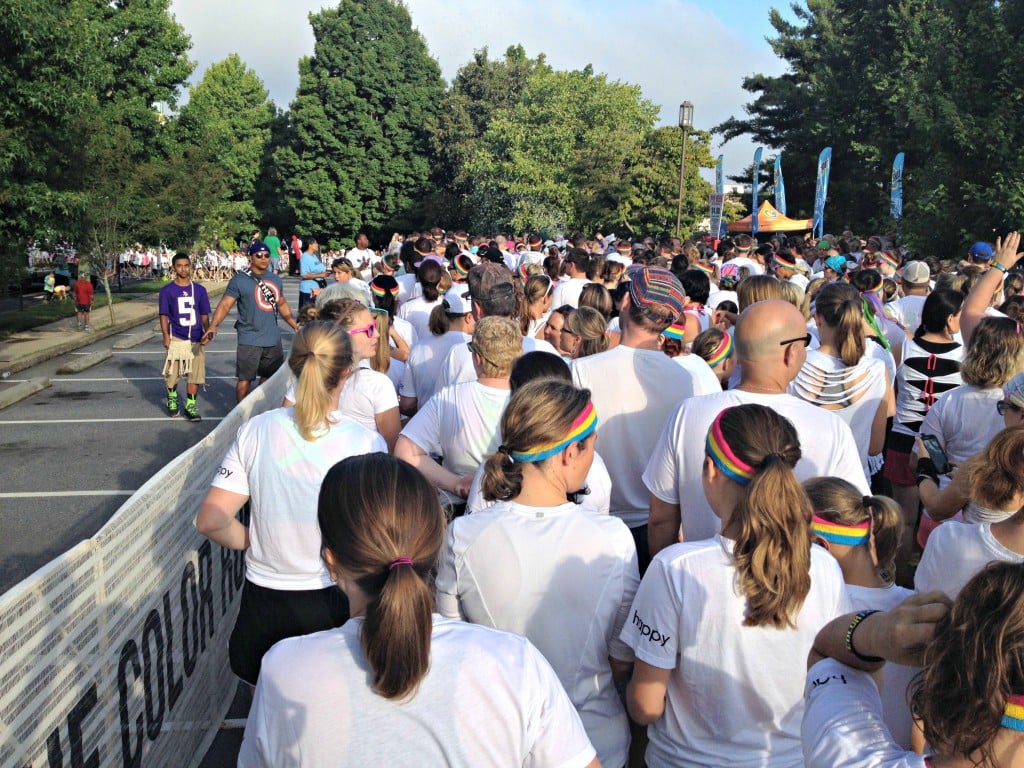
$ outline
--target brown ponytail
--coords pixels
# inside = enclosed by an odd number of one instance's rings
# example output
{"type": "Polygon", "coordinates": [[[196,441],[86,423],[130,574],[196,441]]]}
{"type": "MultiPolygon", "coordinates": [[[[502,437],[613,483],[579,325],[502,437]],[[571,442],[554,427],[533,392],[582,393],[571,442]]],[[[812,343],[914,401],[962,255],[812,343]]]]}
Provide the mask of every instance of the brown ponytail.
{"type": "Polygon", "coordinates": [[[735,456],[755,469],[731,518],[737,528],[733,553],[738,574],[739,591],[748,601],[744,626],[795,627],[795,617],[810,589],[810,532],[811,504],[792,470],[802,456],[795,428],[789,420],[762,405],[747,404],[726,409],[718,418],[723,437],[735,456]]]}
{"type": "Polygon", "coordinates": [[[330,553],[335,573],[352,580],[369,599],[361,632],[361,645],[372,673],[374,691],[388,699],[410,698],[429,669],[434,601],[433,577],[445,533],[445,518],[434,489],[415,468],[387,454],[374,453],[345,459],[328,471],[321,488],[318,505],[318,520],[324,550],[330,553]]]}
{"type": "Polygon", "coordinates": [[[848,481],[835,477],[823,477],[805,481],[804,487],[816,515],[827,521],[847,526],[856,526],[870,520],[870,530],[880,574],[889,581],[894,577],[895,561],[903,533],[904,523],[900,506],[891,498],[884,496],[862,496],[859,490],[848,481]]]}
{"type": "Polygon", "coordinates": [[[815,299],[815,311],[829,327],[834,330],[834,339],[841,359],[847,367],[856,365],[865,354],[866,343],[865,339],[863,306],[857,290],[848,284],[840,282],[832,282],[821,288],[815,299]]]}
{"type": "Polygon", "coordinates": [[[508,500],[517,497],[522,491],[522,464],[512,459],[510,453],[527,453],[538,446],[562,441],[569,434],[573,423],[590,401],[590,390],[576,388],[570,383],[554,378],[542,378],[524,384],[514,392],[503,414],[501,422],[502,446],[486,460],[482,485],[484,498],[488,500],[508,500]]]}

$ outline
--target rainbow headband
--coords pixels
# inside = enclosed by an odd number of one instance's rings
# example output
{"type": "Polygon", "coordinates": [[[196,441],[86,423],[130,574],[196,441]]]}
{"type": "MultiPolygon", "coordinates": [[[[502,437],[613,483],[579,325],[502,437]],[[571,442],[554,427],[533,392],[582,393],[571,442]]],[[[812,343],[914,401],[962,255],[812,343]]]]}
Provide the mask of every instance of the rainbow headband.
{"type": "Polygon", "coordinates": [[[1004,714],[1001,720],[1002,727],[1018,731],[1024,731],[1024,696],[1018,695],[1011,695],[1008,699],[1004,709],[1004,714]]]}
{"type": "MultiPolygon", "coordinates": [[[[370,285],[373,295],[377,297],[384,297],[388,293],[388,289],[381,288],[372,282],[370,285]]],[[[399,287],[397,285],[390,289],[391,296],[397,296],[399,292],[399,287]]]]}
{"type": "Polygon", "coordinates": [[[869,519],[858,525],[846,525],[830,521],[815,514],[812,518],[812,529],[813,533],[828,542],[834,544],[856,546],[864,543],[868,540],[870,533],[870,523],[869,519]]]}
{"type": "Polygon", "coordinates": [[[592,402],[589,402],[572,424],[569,434],[564,440],[538,447],[530,451],[522,452],[509,452],[509,456],[516,461],[528,463],[536,463],[547,459],[560,453],[572,443],[582,441],[596,430],[598,422],[596,411],[592,402]]]}
{"type": "Polygon", "coordinates": [[[716,350],[708,357],[706,361],[709,366],[713,367],[721,363],[730,357],[733,351],[733,340],[730,334],[724,333],[722,341],[716,350]]]}
{"type": "Polygon", "coordinates": [[[887,252],[881,252],[881,260],[886,263],[890,265],[894,269],[898,269],[900,265],[898,258],[892,255],[887,252]]]}
{"type": "Polygon", "coordinates": [[[714,266],[698,261],[693,264],[694,268],[701,271],[710,276],[714,274],[714,266]]]}
{"type": "Polygon", "coordinates": [[[678,341],[682,341],[685,335],[685,325],[679,324],[672,324],[661,333],[667,338],[673,339],[678,341]]]}
{"type": "Polygon", "coordinates": [[[730,409],[726,409],[718,414],[708,432],[706,443],[706,452],[722,472],[741,485],[748,485],[756,473],[756,468],[748,464],[738,457],[727,444],[721,428],[721,422],[723,414],[730,409]]]}

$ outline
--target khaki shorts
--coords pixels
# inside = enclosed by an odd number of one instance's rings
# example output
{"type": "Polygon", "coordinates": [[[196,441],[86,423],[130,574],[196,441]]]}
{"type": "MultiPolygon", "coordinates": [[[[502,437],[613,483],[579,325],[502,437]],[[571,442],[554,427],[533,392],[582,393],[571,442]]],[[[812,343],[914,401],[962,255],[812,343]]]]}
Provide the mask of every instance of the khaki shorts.
{"type": "MultiPolygon", "coordinates": [[[[191,372],[187,374],[187,384],[205,385],[205,347],[199,343],[192,343],[192,351],[193,357],[192,361],[191,372]]],[[[168,389],[172,389],[176,387],[179,381],[182,376],[179,371],[180,365],[176,364],[168,375],[164,377],[165,384],[168,389]]]]}

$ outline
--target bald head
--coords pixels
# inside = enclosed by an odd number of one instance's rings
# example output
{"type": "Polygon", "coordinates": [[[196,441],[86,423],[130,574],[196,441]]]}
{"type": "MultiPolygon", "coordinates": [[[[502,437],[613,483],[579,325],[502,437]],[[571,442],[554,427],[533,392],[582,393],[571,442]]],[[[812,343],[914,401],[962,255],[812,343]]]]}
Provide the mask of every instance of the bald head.
{"type": "Polygon", "coordinates": [[[776,299],[755,302],[745,309],[740,315],[735,332],[735,340],[737,356],[742,363],[759,365],[774,362],[782,363],[790,345],[782,346],[781,341],[805,337],[807,330],[805,321],[799,310],[789,302],[776,299]]]}

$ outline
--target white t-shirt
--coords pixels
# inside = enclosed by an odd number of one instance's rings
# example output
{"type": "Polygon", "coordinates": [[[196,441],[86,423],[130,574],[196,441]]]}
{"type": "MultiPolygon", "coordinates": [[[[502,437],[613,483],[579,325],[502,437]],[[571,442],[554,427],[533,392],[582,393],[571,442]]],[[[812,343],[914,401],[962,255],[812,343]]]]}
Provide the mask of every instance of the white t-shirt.
{"type": "MultiPolygon", "coordinates": [[[[610,511],[610,499],[612,482],[605,464],[599,454],[595,451],[592,465],[586,479],[586,486],[591,492],[583,496],[579,506],[584,507],[603,515],[608,515],[610,511]]],[[[485,465],[481,464],[474,476],[467,500],[465,514],[470,514],[488,508],[497,502],[485,500],[483,494],[482,485],[485,465]]]]}
{"type": "Polygon", "coordinates": [[[795,617],[796,628],[753,627],[743,626],[747,600],[737,593],[732,541],[718,535],[710,540],[672,545],[656,555],[642,580],[621,638],[633,648],[637,659],[660,669],[672,670],[667,689],[665,714],[648,727],[647,765],[651,768],[694,766],[731,766],[735,768],[802,767],[800,734],[806,661],[817,632],[832,619],[850,610],[841,571],[835,560],[819,546],[811,547],[811,588],[795,617]]]}
{"type": "Polygon", "coordinates": [[[922,312],[927,295],[908,295],[886,305],[886,309],[890,307],[893,315],[892,319],[913,335],[920,325],[922,312]]]}
{"type": "MultiPolygon", "coordinates": [[[[387,376],[368,367],[368,361],[362,361],[354,373],[349,376],[344,385],[339,400],[339,411],[373,432],[378,432],[376,415],[398,407],[398,399],[391,381],[387,376]]],[[[293,376],[285,395],[285,400],[296,403],[297,381],[293,376]]]]}
{"type": "Polygon", "coordinates": [[[394,276],[399,286],[399,293],[397,297],[400,306],[403,303],[418,297],[422,296],[422,286],[418,281],[415,273],[409,273],[394,276]]]}
{"type": "Polygon", "coordinates": [[[721,390],[721,384],[716,374],[703,358],[696,354],[691,353],[687,354],[681,354],[671,359],[693,375],[698,390],[703,393],[711,393],[721,390]]]}
{"type": "MultiPolygon", "coordinates": [[[[992,438],[1005,427],[1004,419],[998,412],[996,406],[1004,397],[1000,387],[980,388],[973,385],[963,384],[949,391],[938,399],[925,416],[919,433],[935,435],[943,447],[949,461],[960,464],[984,450],[992,438]]],[[[947,477],[941,487],[948,485],[947,477]]],[[[914,453],[918,452],[915,444],[914,453]]]]}
{"type": "MultiPolygon", "coordinates": [[[[459,383],[478,380],[471,353],[467,345],[463,344],[451,348],[441,367],[438,388],[459,383]]],[[[535,351],[541,351],[556,355],[560,354],[548,341],[531,337],[524,337],[522,343],[522,353],[524,354],[535,351]]]]}
{"type": "Polygon", "coordinates": [[[417,398],[421,404],[430,399],[440,388],[440,374],[449,351],[456,346],[465,346],[473,337],[461,331],[449,331],[439,336],[430,334],[426,337],[421,337],[415,346],[411,348],[399,390],[400,396],[417,398]]]}
{"type": "Polygon", "coordinates": [[[429,669],[411,698],[391,701],[373,692],[368,683],[372,675],[360,645],[361,618],[353,618],[340,628],[277,642],[264,658],[238,761],[239,768],[338,768],[342,766],[448,766],[469,768],[517,766],[585,768],[596,754],[569,699],[543,656],[524,638],[512,634],[435,616],[431,641],[429,669]]]}
{"type": "MultiPolygon", "coordinates": [[[[495,452],[500,442],[500,419],[510,397],[510,390],[486,386],[474,381],[455,385],[441,389],[421,407],[405,426],[401,433],[428,454],[442,456],[442,466],[460,476],[473,475],[488,455],[495,452]]],[[[445,492],[446,500],[460,505],[464,501],[445,492]]]]}
{"type": "Polygon", "coordinates": [[[865,354],[854,366],[847,366],[842,359],[809,349],[806,354],[806,361],[788,388],[789,393],[815,406],[835,414],[851,427],[865,476],[870,478],[868,459],[872,428],[877,413],[886,396],[888,373],[883,362],[865,354]]]}
{"type": "Polygon", "coordinates": [[[750,275],[760,275],[765,273],[764,266],[749,257],[743,256],[738,256],[726,262],[721,266],[732,264],[739,268],[744,268],[748,269],[750,275]]]}
{"type": "Polygon", "coordinates": [[[414,328],[417,338],[425,338],[431,335],[429,328],[429,320],[432,309],[443,301],[443,296],[431,302],[421,296],[401,303],[397,312],[398,317],[408,321],[414,328]]]}
{"type": "Polygon", "coordinates": [[[991,531],[991,523],[971,524],[949,521],[940,525],[931,533],[915,574],[915,590],[920,593],[935,590],[941,590],[954,599],[968,581],[988,564],[995,561],[1018,563],[1024,562],[1024,555],[1011,550],[996,540],[991,531]]]}
{"type": "Polygon", "coordinates": [[[455,519],[450,526],[437,577],[438,611],[443,615],[525,635],[551,664],[575,706],[603,765],[624,766],[629,744],[628,720],[612,679],[609,657],[632,662],[632,650],[618,639],[640,580],[635,547],[630,531],[619,519],[594,513],[569,502],[554,508],[530,507],[506,500],[475,514],[455,519]]]}
{"type": "Polygon", "coordinates": [[[806,674],[805,709],[801,730],[804,764],[808,768],[926,768],[925,757],[903,749],[894,741],[883,719],[883,707],[877,686],[869,673],[849,667],[834,659],[823,659],[810,668],[806,674]]]}
{"type": "Polygon", "coordinates": [[[585,278],[571,278],[557,283],[553,289],[551,307],[555,309],[567,304],[578,309],[580,297],[583,287],[592,282],[585,278]]]}
{"type": "Polygon", "coordinates": [[[281,408],[259,414],[243,424],[214,477],[212,486],[251,498],[250,547],[245,551],[246,578],[256,585],[277,590],[316,590],[334,584],[320,556],[321,539],[317,521],[317,501],[322,481],[329,469],[344,458],[374,452],[388,452],[382,437],[338,412],[331,414],[332,424],[322,437],[312,442],[306,441],[299,432],[294,417],[294,408],[281,408]]]}
{"type": "MultiPolygon", "coordinates": [[[[604,456],[612,481],[611,512],[633,529],[647,524],[649,513],[649,495],[641,479],[641,474],[651,456],[654,435],[658,434],[679,401],[704,393],[703,385],[693,373],[659,350],[646,350],[620,345],[608,351],[576,360],[571,365],[574,385],[590,389],[599,421],[595,448],[604,456]]],[[[721,389],[715,378],[714,389],[721,389]]]]}
{"type": "Polygon", "coordinates": [[[737,291],[733,290],[713,290],[709,296],[706,306],[711,310],[717,309],[719,305],[722,301],[730,301],[739,306],[737,291]]]}
{"type": "Polygon", "coordinates": [[[728,390],[681,402],[675,412],[664,419],[665,424],[642,477],[647,490],[667,504],[680,504],[684,541],[695,541],[711,537],[720,530],[720,522],[703,496],[702,475],[707,431],[718,414],[727,407],[750,403],[765,405],[793,422],[801,444],[802,456],[795,469],[795,474],[801,481],[820,476],[835,476],[848,480],[865,494],[870,492],[855,441],[848,425],[836,415],[811,405],[788,394],[766,394],[735,390],[728,390]]]}
{"type": "MultiPolygon", "coordinates": [[[[919,668],[888,662],[884,668],[884,686],[881,694],[883,703],[883,717],[893,737],[902,748],[910,749],[913,724],[912,714],[907,702],[907,689],[919,668]]],[[[892,584],[887,587],[864,587],[847,584],[847,590],[852,606],[851,611],[858,611],[870,609],[887,611],[894,608],[907,598],[914,594],[912,590],[892,584]]]]}

